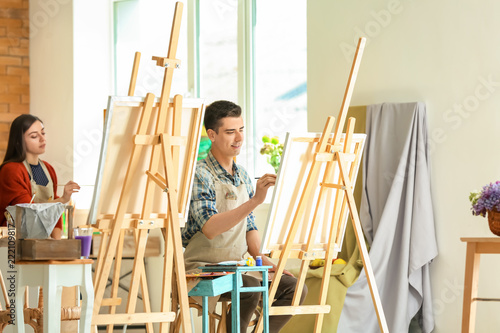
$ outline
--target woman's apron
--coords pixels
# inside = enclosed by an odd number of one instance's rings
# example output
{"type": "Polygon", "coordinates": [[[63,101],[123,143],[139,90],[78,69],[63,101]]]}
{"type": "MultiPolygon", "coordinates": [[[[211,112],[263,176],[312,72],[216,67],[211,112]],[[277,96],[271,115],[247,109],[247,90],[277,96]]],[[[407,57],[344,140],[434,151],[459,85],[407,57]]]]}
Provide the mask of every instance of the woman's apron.
{"type": "MultiPolygon", "coordinates": [[[[246,236],[247,226],[246,217],[232,228],[210,240],[200,230],[193,236],[185,250],[184,254],[186,270],[190,270],[195,269],[208,263],[214,263],[231,260],[242,260],[247,250],[246,236]]],[[[216,196],[216,208],[219,213],[225,212],[236,208],[250,199],[244,182],[237,187],[231,184],[225,184],[220,181],[216,173],[210,165],[209,167],[210,171],[214,177],[216,196]]]]}
{"type": "Polygon", "coordinates": [[[27,170],[30,177],[31,187],[31,195],[35,195],[33,202],[38,203],[46,202],[54,199],[54,190],[53,183],[47,168],[43,161],[39,160],[39,162],[48,180],[48,184],[45,186],[36,184],[35,180],[34,180],[31,168],[26,159],[23,163],[27,170]]]}

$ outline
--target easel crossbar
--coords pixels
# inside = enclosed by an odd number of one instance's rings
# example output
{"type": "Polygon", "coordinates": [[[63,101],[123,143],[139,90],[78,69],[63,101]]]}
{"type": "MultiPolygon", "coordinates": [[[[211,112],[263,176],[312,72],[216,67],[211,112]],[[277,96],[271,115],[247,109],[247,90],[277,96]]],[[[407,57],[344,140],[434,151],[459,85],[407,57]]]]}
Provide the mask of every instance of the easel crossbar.
{"type": "MultiPolygon", "coordinates": [[[[159,135],[135,135],[134,138],[134,144],[139,145],[158,145],[161,143],[159,135]]],[[[175,136],[171,136],[171,145],[174,146],[185,146],[187,143],[187,138],[185,137],[175,136]]]]}
{"type": "Polygon", "coordinates": [[[102,306],[119,306],[122,302],[122,298],[103,298],[101,305],[102,306]]]}
{"type": "Polygon", "coordinates": [[[300,306],[275,306],[269,308],[269,315],[287,315],[306,314],[310,314],[329,313],[331,309],[331,305],[304,305],[300,306]]]}
{"type": "MultiPolygon", "coordinates": [[[[335,160],[335,152],[331,153],[317,153],[315,157],[315,161],[322,162],[330,162],[335,160]]],[[[345,155],[345,159],[347,162],[351,162],[355,160],[356,156],[355,154],[347,153],[345,155]]]]}
{"type": "MultiPolygon", "coordinates": [[[[133,228],[134,228],[138,225],[140,220],[136,217],[137,218],[125,218],[121,226],[121,229],[126,230],[133,228]]],[[[97,222],[101,231],[105,230],[109,231],[114,223],[114,219],[109,218],[107,219],[98,219],[97,222]]],[[[155,222],[153,224],[157,227],[162,226],[165,222],[166,217],[164,218],[150,218],[143,220],[148,222],[149,223],[151,221],[155,222]]]]}
{"type": "Polygon", "coordinates": [[[172,312],[166,312],[164,313],[144,313],[122,314],[100,314],[99,316],[95,316],[93,320],[92,325],[98,325],[123,324],[138,324],[145,323],[168,322],[173,322],[176,317],[176,313],[172,312]]]}
{"type": "Polygon", "coordinates": [[[346,189],[345,185],[336,184],[332,183],[321,183],[318,185],[324,187],[328,188],[332,188],[342,190],[346,190],[346,189]]]}
{"type": "MultiPolygon", "coordinates": [[[[324,259],[326,251],[322,250],[307,251],[303,250],[296,249],[292,249],[289,254],[288,258],[295,259],[312,260],[317,258],[324,259]]],[[[283,247],[284,249],[284,244],[280,244],[276,250],[272,250],[270,254],[270,258],[276,259],[280,257],[283,247]]],[[[329,244],[325,243],[317,243],[312,247],[323,248],[329,244]]],[[[307,246],[307,244],[301,244],[300,246],[305,249],[307,246]]]]}

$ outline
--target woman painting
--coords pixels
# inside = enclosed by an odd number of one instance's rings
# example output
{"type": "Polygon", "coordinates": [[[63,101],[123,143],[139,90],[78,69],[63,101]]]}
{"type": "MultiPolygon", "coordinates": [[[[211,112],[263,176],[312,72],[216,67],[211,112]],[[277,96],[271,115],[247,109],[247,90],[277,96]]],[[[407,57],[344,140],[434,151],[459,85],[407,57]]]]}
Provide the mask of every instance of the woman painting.
{"type": "MultiPolygon", "coordinates": [[[[78,191],[80,187],[77,183],[70,181],[65,185],[62,197],[57,197],[57,179],[56,174],[52,166],[38,157],[45,152],[46,142],[44,125],[38,117],[28,114],[23,114],[16,118],[11,124],[7,149],[4,160],[0,167],[0,226],[6,226],[6,220],[4,213],[7,206],[23,203],[30,203],[33,197],[33,202],[40,203],[51,201],[65,203],[69,202],[73,193],[78,191]]],[[[61,239],[62,223],[60,219],[52,232],[51,237],[55,239],[61,239]]]]}

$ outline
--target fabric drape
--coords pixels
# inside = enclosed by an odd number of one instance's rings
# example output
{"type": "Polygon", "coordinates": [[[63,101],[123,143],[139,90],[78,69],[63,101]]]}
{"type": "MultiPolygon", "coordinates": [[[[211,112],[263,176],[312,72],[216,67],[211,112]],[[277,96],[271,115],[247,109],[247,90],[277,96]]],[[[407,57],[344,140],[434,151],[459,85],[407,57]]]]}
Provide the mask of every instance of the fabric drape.
{"type": "MultiPolygon", "coordinates": [[[[360,216],[366,238],[371,247],[370,258],[383,307],[390,332],[408,332],[411,320],[418,314],[422,332],[432,332],[434,325],[429,265],[438,253],[435,233],[430,181],[430,169],[425,105],[421,103],[395,104],[385,103],[367,106],[367,136],[363,165],[363,189],[360,216]]],[[[362,333],[380,331],[364,269],[355,283],[348,289],[337,332],[362,333]]]]}

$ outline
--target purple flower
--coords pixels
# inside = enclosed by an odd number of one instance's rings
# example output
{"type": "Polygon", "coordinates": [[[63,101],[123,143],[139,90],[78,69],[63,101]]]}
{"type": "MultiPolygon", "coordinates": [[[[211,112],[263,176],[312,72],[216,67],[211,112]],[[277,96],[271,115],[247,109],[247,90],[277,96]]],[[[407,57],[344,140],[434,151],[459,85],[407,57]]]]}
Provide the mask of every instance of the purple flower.
{"type": "Polygon", "coordinates": [[[483,188],[479,195],[476,193],[472,192],[469,198],[470,198],[472,204],[472,208],[471,208],[473,215],[477,215],[486,216],[487,211],[492,210],[500,211],[500,181],[496,181],[495,183],[491,183],[483,187],[483,188]]]}

